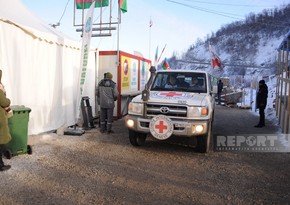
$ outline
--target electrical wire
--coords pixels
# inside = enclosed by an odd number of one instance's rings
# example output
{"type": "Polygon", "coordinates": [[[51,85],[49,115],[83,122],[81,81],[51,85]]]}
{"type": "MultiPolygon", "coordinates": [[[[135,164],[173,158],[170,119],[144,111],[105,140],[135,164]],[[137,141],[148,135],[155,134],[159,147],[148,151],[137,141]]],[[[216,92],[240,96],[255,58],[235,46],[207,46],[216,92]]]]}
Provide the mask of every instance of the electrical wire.
{"type": "Polygon", "coordinates": [[[251,5],[235,4],[224,3],[208,2],[201,1],[191,0],[182,0],[184,1],[197,2],[195,3],[209,4],[216,5],[229,6],[244,7],[273,7],[269,5],[268,6],[264,5],[251,5]]]}
{"type": "MultiPolygon", "coordinates": [[[[244,17],[239,16],[235,14],[223,12],[215,11],[216,10],[211,10],[200,7],[198,7],[186,4],[171,0],[166,0],[166,1],[177,4],[194,9],[210,13],[226,17],[239,20],[244,20],[244,17]]],[[[259,22],[259,24],[261,24],[276,27],[284,28],[285,26],[283,25],[278,25],[277,23],[265,22],[259,22]]],[[[288,23],[289,22],[280,22],[284,24],[285,23],[287,27],[288,23]]],[[[245,5],[240,5],[236,4],[235,5],[242,6],[247,6],[245,5]]],[[[186,1],[195,1],[193,0],[183,0],[186,1]]],[[[235,4],[225,4],[226,5],[233,5],[235,4]]],[[[195,2],[199,2],[201,1],[197,1],[195,2]]],[[[209,2],[208,2],[206,3],[211,3],[209,2]]]]}
{"type": "Polygon", "coordinates": [[[62,14],[58,22],[58,25],[60,25],[62,19],[67,9],[68,5],[70,1],[71,0],[68,0],[66,4],[62,14]]]}
{"type": "Polygon", "coordinates": [[[181,5],[187,7],[202,11],[209,13],[210,13],[226,17],[234,19],[242,20],[244,18],[235,14],[223,12],[215,11],[216,10],[211,10],[200,7],[198,7],[186,4],[171,0],[166,0],[169,2],[181,5]]]}

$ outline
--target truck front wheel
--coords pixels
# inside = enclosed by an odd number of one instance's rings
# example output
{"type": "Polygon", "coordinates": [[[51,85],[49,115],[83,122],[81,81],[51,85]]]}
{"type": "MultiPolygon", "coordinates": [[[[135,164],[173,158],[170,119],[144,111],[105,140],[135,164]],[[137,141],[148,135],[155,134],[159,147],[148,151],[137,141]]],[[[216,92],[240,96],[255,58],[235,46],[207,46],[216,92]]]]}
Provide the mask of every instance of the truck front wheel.
{"type": "Polygon", "coordinates": [[[197,141],[198,151],[202,153],[208,153],[210,148],[210,144],[212,132],[212,121],[209,125],[208,131],[207,134],[203,135],[197,137],[197,141]]]}
{"type": "Polygon", "coordinates": [[[129,130],[129,137],[130,143],[134,146],[142,146],[145,142],[147,134],[141,133],[136,132],[132,130],[129,130]]]}

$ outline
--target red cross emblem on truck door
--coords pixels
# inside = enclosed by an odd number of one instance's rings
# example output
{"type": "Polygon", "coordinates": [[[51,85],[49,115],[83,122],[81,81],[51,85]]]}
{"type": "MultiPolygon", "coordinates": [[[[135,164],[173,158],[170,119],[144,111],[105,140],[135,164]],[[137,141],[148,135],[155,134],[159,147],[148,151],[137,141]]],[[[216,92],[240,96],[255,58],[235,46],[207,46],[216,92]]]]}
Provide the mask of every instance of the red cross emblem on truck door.
{"type": "Polygon", "coordinates": [[[182,94],[181,93],[171,92],[163,92],[165,93],[160,93],[160,95],[168,97],[173,97],[182,96],[182,94]]]}
{"type": "Polygon", "coordinates": [[[162,134],[164,129],[165,130],[168,128],[165,124],[164,126],[164,121],[160,121],[158,122],[160,123],[155,125],[155,129],[158,129],[160,131],[158,132],[162,134]]]}

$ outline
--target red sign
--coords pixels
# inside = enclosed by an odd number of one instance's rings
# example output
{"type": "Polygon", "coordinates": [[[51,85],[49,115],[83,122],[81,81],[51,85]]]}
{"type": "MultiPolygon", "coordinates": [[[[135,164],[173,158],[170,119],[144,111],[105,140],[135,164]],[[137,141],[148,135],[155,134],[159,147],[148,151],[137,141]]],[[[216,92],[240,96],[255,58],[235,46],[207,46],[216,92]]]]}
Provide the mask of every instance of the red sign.
{"type": "Polygon", "coordinates": [[[170,137],[173,133],[174,127],[173,123],[169,117],[162,115],[158,115],[151,119],[149,126],[150,132],[154,138],[161,140],[164,140],[170,137]]]}
{"type": "Polygon", "coordinates": [[[160,95],[168,97],[176,97],[174,96],[178,97],[176,96],[182,96],[182,94],[181,93],[171,92],[165,92],[167,93],[163,92],[165,93],[160,93],[160,95]]]}

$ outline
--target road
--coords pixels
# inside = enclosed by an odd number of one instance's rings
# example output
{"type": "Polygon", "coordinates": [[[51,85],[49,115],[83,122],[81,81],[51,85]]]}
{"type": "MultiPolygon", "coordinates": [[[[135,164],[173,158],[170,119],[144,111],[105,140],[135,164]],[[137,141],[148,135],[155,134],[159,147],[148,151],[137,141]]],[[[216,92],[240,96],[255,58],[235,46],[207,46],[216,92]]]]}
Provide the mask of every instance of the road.
{"type": "MultiPolygon", "coordinates": [[[[255,204],[290,204],[290,153],[216,152],[212,151],[207,154],[198,153],[191,147],[185,146],[181,140],[177,143],[171,141],[161,142],[149,138],[143,147],[133,147],[129,142],[127,130],[124,126],[124,120],[117,120],[113,126],[116,133],[110,135],[102,134],[96,129],[89,130],[82,136],[57,135],[52,133],[35,136],[29,136],[29,143],[34,151],[32,155],[25,154],[16,156],[6,162],[13,166],[10,170],[0,173],[1,177],[0,204],[71,204],[146,204],[150,205],[159,204],[255,204]]],[[[258,116],[247,110],[217,106],[213,129],[213,133],[226,135],[241,134],[268,134],[280,132],[278,127],[267,122],[267,126],[263,128],[253,128],[258,120],[258,116]]]]}

